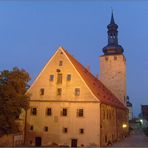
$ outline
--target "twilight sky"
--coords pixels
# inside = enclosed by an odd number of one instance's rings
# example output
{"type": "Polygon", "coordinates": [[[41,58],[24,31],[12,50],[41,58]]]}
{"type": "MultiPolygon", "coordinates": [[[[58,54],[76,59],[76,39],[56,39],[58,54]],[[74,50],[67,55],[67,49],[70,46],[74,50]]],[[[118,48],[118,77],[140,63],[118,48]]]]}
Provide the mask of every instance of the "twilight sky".
{"type": "Polygon", "coordinates": [[[121,45],[124,49],[127,62],[127,93],[129,96],[134,108],[134,115],[138,115],[140,111],[140,104],[148,104],[148,26],[148,1],[120,1],[110,0],[106,1],[88,0],[75,0],[69,2],[68,0],[36,0],[18,1],[12,0],[14,1],[0,1],[0,71],[7,69],[11,69],[15,66],[22,68],[29,72],[32,79],[31,83],[46,63],[50,58],[59,46],[63,46],[69,52],[81,63],[85,66],[90,64],[91,72],[94,74],[99,73],[99,62],[98,58],[102,53],[102,49],[107,43],[107,30],[106,26],[109,24],[111,15],[111,7],[114,11],[114,18],[119,27],[118,29],[119,33],[118,38],[121,45]]]}

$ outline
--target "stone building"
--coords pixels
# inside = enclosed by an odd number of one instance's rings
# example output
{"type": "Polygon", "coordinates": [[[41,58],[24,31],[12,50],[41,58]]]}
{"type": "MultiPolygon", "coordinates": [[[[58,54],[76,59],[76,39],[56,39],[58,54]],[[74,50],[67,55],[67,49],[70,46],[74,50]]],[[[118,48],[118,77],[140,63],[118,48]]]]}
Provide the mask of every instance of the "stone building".
{"type": "Polygon", "coordinates": [[[129,99],[128,95],[127,97],[127,107],[129,111],[129,115],[127,116],[129,116],[129,120],[132,120],[133,118],[133,106],[129,99]]]}
{"type": "Polygon", "coordinates": [[[143,128],[147,128],[148,126],[148,105],[141,105],[141,109],[140,122],[143,128]]]}
{"type": "Polygon", "coordinates": [[[148,105],[141,105],[141,114],[143,118],[144,119],[148,120],[148,105]]]}
{"type": "Polygon", "coordinates": [[[123,52],[123,48],[118,44],[117,31],[117,26],[114,21],[113,14],[108,29],[108,45],[103,49],[104,55],[100,56],[100,73],[100,80],[96,77],[92,75],[90,71],[82,65],[67,51],[63,48],[59,47],[37,77],[27,92],[30,96],[30,107],[27,112],[26,116],[25,137],[25,144],[32,146],[70,146],[74,147],[79,146],[105,146],[110,143],[112,143],[126,136],[128,131],[128,110],[125,105],[126,91],[126,61],[123,52]]]}

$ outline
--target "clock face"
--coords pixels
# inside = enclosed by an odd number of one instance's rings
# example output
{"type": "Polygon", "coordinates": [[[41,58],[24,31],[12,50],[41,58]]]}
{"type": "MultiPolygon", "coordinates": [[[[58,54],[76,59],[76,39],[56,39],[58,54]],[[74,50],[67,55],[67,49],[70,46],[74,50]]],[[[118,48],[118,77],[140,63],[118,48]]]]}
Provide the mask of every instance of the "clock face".
{"type": "Polygon", "coordinates": [[[110,38],[110,43],[114,43],[114,38],[110,38]]]}

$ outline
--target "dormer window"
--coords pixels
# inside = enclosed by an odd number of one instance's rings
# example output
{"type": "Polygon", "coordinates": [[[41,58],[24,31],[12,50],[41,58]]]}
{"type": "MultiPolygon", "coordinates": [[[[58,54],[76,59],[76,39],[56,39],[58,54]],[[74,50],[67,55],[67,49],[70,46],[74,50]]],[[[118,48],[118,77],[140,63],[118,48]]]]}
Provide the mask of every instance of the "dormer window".
{"type": "Polygon", "coordinates": [[[59,66],[62,66],[63,65],[63,61],[59,61],[59,66]]]}

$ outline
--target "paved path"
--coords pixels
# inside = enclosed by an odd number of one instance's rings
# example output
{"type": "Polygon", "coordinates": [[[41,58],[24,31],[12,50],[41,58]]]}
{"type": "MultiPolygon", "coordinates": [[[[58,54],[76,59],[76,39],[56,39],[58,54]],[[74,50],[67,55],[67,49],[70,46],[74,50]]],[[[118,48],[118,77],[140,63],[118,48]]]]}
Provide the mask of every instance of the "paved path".
{"type": "Polygon", "coordinates": [[[131,135],[123,140],[112,145],[114,146],[111,147],[148,147],[148,137],[145,136],[144,133],[140,132],[141,133],[136,133],[131,135]]]}

